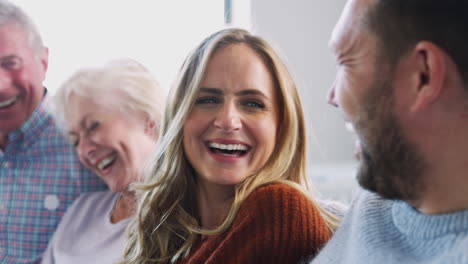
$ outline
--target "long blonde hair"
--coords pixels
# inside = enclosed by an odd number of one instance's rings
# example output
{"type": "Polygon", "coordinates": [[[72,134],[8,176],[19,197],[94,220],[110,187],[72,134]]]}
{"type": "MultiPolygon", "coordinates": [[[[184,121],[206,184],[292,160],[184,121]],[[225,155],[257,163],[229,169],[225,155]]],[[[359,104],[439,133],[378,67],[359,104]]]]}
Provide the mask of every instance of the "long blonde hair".
{"type": "MultiPolygon", "coordinates": [[[[162,127],[158,150],[154,155],[151,168],[145,183],[137,187],[140,199],[137,211],[137,217],[131,229],[123,263],[164,263],[173,262],[182,257],[187,256],[200,234],[210,235],[222,233],[230,227],[241,204],[251,192],[260,186],[275,182],[285,183],[300,190],[311,198],[306,173],[306,136],[303,112],[296,86],[290,74],[280,58],[264,40],[241,29],[226,29],[217,32],[205,39],[186,59],[180,71],[175,87],[171,92],[162,127]],[[278,141],[271,157],[261,169],[236,186],[234,200],[224,222],[215,230],[202,230],[197,220],[194,171],[185,156],[183,149],[183,127],[194,103],[208,62],[215,52],[223,47],[239,43],[246,44],[259,54],[274,78],[279,97],[279,109],[281,126],[278,131],[278,141]]],[[[337,226],[333,216],[328,215],[322,210],[328,225],[332,229],[337,226]]]]}

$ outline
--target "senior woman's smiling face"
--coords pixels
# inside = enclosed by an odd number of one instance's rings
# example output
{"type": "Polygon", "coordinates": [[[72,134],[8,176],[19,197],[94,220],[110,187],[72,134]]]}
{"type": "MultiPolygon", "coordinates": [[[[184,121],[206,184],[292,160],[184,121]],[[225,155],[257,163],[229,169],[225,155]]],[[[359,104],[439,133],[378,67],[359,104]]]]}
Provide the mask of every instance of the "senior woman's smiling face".
{"type": "Polygon", "coordinates": [[[261,58],[254,50],[245,44],[232,44],[218,50],[208,62],[204,77],[201,83],[200,90],[192,110],[184,126],[183,134],[184,150],[190,163],[196,171],[199,181],[222,185],[234,185],[241,182],[264,165],[273,152],[276,142],[278,123],[278,101],[273,77],[261,58]]]}
{"type": "Polygon", "coordinates": [[[124,113],[114,110],[113,112],[112,107],[105,107],[89,99],[77,96],[73,96],[66,114],[66,119],[69,137],[77,152],[80,160],[84,165],[92,170],[104,180],[111,191],[118,192],[124,191],[131,182],[138,180],[142,168],[146,160],[156,144],[156,137],[151,124],[147,122],[143,115],[124,113]]]}

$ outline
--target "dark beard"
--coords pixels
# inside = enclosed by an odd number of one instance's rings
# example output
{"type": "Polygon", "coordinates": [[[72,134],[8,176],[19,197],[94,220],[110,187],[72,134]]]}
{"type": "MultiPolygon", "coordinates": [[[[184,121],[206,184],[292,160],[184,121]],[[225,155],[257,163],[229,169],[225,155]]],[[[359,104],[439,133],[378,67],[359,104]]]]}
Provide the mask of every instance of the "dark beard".
{"type": "Polygon", "coordinates": [[[422,176],[424,168],[423,160],[415,147],[406,138],[396,117],[393,112],[393,103],[394,99],[392,85],[391,81],[387,80],[374,81],[369,93],[364,98],[361,112],[356,123],[356,129],[361,140],[361,159],[357,177],[358,181],[362,187],[378,194],[384,198],[388,199],[411,200],[417,200],[420,196],[423,189],[424,183],[422,176]]]}

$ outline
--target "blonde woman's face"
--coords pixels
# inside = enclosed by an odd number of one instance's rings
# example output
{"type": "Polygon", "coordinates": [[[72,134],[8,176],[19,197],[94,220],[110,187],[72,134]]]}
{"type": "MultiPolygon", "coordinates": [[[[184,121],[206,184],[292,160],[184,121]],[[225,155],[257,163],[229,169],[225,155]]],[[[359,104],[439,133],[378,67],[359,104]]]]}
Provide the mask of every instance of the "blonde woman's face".
{"type": "Polygon", "coordinates": [[[123,114],[118,111],[112,111],[109,107],[105,107],[90,100],[85,98],[74,96],[70,101],[66,115],[69,137],[76,150],[81,162],[102,178],[106,183],[111,191],[118,192],[125,191],[130,183],[134,182],[140,178],[140,171],[155,146],[157,140],[154,133],[151,130],[151,123],[146,124],[147,120],[142,116],[137,115],[123,114]]]}
{"type": "Polygon", "coordinates": [[[238,184],[264,165],[273,152],[276,142],[279,114],[277,94],[272,76],[257,53],[245,44],[232,44],[217,51],[210,59],[193,108],[184,126],[183,135],[185,153],[189,161],[195,170],[199,181],[212,184],[227,186],[238,184]]]}

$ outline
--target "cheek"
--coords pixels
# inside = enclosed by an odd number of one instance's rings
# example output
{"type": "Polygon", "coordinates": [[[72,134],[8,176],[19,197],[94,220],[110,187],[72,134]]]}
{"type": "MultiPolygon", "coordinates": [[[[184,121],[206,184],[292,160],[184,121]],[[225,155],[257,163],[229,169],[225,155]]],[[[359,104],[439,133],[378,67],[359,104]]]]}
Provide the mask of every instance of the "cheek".
{"type": "Polygon", "coordinates": [[[196,122],[194,122],[193,118],[189,117],[185,123],[183,129],[183,138],[184,148],[185,148],[187,144],[191,141],[191,139],[197,132],[196,126],[196,122]]]}
{"type": "Polygon", "coordinates": [[[362,85],[343,76],[340,80],[337,81],[335,93],[336,101],[343,112],[344,112],[346,119],[353,120],[352,116],[356,115],[356,109],[359,105],[358,96],[359,98],[359,91],[362,87],[362,85]]]}
{"type": "Polygon", "coordinates": [[[32,92],[39,93],[42,88],[42,83],[43,79],[38,71],[28,71],[27,69],[23,69],[22,71],[14,73],[12,77],[14,81],[14,82],[22,84],[22,85],[31,89],[35,90],[30,92],[32,92]]]}
{"type": "Polygon", "coordinates": [[[191,154],[195,151],[194,149],[194,145],[197,141],[197,139],[200,135],[200,130],[198,121],[192,114],[187,120],[184,125],[183,132],[183,147],[186,154],[189,159],[191,159],[192,155],[191,154]]]}
{"type": "Polygon", "coordinates": [[[267,118],[260,121],[253,122],[254,125],[251,130],[254,131],[256,140],[259,148],[263,150],[266,154],[270,155],[274,148],[276,144],[277,132],[277,122],[275,118],[267,118]]]}
{"type": "Polygon", "coordinates": [[[200,136],[206,131],[208,126],[209,126],[209,114],[194,110],[188,117],[184,125],[183,134],[184,132],[184,138],[190,139],[191,138],[200,136]]]}

